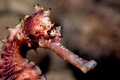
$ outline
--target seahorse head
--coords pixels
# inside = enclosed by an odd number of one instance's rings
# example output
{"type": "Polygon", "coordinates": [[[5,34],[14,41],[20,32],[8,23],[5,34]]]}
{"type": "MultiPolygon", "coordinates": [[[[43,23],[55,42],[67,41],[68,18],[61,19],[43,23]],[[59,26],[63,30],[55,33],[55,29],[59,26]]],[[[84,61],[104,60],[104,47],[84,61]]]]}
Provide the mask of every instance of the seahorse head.
{"type": "Polygon", "coordinates": [[[61,26],[59,26],[57,27],[54,22],[52,25],[52,22],[51,22],[49,17],[51,10],[52,9],[46,10],[42,7],[39,7],[37,4],[35,7],[35,11],[33,15],[30,16],[28,15],[25,16],[24,20],[21,21],[22,30],[25,36],[27,36],[27,38],[33,41],[39,42],[41,41],[50,40],[54,40],[52,41],[56,40],[60,41],[61,39],[61,26]]]}

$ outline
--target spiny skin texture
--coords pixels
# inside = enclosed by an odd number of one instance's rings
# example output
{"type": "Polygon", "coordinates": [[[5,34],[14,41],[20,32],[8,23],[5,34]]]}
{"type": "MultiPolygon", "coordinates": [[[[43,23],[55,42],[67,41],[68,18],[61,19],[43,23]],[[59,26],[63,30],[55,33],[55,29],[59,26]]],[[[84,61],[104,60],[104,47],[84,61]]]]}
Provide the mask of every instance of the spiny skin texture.
{"type": "Polygon", "coordinates": [[[81,58],[76,55],[61,45],[60,40],[62,39],[61,36],[61,26],[56,27],[55,23],[52,24],[48,16],[49,16],[50,12],[51,9],[47,10],[46,10],[43,8],[41,8],[37,5],[36,4],[34,14],[30,16],[28,15],[25,16],[24,20],[21,20],[21,21],[16,27],[12,29],[7,27],[10,33],[8,37],[6,39],[2,39],[3,45],[1,53],[0,66],[0,80],[46,80],[44,76],[42,76],[41,69],[40,71],[39,67],[35,66],[34,62],[30,61],[27,59],[25,59],[27,51],[31,49],[37,50],[36,49],[39,47],[46,48],[51,50],[57,54],[59,56],[65,60],[69,62],[74,65],[80,69],[85,73],[96,66],[96,62],[94,60],[88,61],[81,58]]]}

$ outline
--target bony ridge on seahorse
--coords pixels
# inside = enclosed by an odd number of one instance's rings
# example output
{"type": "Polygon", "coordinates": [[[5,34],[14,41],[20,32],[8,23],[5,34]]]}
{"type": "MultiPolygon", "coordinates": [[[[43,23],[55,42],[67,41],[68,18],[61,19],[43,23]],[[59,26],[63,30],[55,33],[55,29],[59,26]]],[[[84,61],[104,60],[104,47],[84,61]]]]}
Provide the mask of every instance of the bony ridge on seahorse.
{"type": "Polygon", "coordinates": [[[14,28],[12,29],[8,27],[5,29],[8,29],[10,33],[8,37],[6,39],[2,39],[3,45],[2,50],[0,54],[1,55],[0,64],[0,80],[45,80],[46,78],[42,75],[41,71],[38,66],[35,65],[34,62],[30,61],[27,59],[25,59],[27,51],[34,48],[35,52],[37,48],[40,47],[52,50],[52,51],[63,59],[74,65],[84,72],[85,73],[96,66],[97,63],[93,60],[88,61],[79,57],[64,47],[60,42],[61,38],[62,40],[61,30],[62,26],[56,26],[55,23],[52,24],[49,17],[51,10],[52,9],[46,10],[42,7],[39,7],[39,5],[35,5],[35,12],[31,15],[26,15],[24,19],[14,28]]]}

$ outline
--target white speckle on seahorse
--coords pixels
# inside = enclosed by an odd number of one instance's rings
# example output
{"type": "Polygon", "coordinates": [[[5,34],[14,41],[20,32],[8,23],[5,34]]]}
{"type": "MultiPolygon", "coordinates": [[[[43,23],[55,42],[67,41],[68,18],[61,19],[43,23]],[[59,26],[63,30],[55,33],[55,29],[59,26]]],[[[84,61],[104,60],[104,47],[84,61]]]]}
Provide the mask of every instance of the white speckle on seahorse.
{"type": "Polygon", "coordinates": [[[45,24],[49,24],[47,23],[51,24],[49,23],[50,20],[47,16],[44,20],[43,18],[43,21],[45,24]]]}
{"type": "Polygon", "coordinates": [[[50,42],[51,42],[51,40],[47,41],[50,42]]]}
{"type": "Polygon", "coordinates": [[[58,46],[61,44],[59,43],[55,44],[58,46]]]}
{"type": "Polygon", "coordinates": [[[63,46],[60,47],[63,48],[63,46]]]}

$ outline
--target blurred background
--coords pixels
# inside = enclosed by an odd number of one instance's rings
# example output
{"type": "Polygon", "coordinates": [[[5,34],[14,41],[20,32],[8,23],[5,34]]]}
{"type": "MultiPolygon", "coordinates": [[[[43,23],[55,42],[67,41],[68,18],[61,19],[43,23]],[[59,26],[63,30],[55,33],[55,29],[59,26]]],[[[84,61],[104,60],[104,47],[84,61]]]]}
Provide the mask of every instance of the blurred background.
{"type": "MultiPolygon", "coordinates": [[[[32,50],[28,51],[27,57],[31,60],[33,60],[41,69],[43,73],[47,78],[47,80],[98,80],[113,79],[115,80],[120,78],[117,74],[120,72],[120,0],[0,0],[0,38],[2,38],[6,37],[10,33],[4,28],[8,27],[12,27],[12,28],[17,24],[19,23],[19,18],[23,19],[25,15],[34,13],[34,9],[33,5],[39,4],[41,7],[45,7],[46,9],[51,8],[52,8],[52,12],[51,13],[50,18],[52,22],[57,22],[58,24],[63,26],[62,32],[63,36],[61,43],[67,48],[84,59],[89,60],[93,59],[97,61],[97,66],[92,70],[85,74],[80,71],[79,69],[63,60],[53,53],[52,51],[39,48],[38,51],[39,54],[37,54],[32,50]]],[[[0,41],[0,46],[1,48],[2,44],[0,41]]]]}

